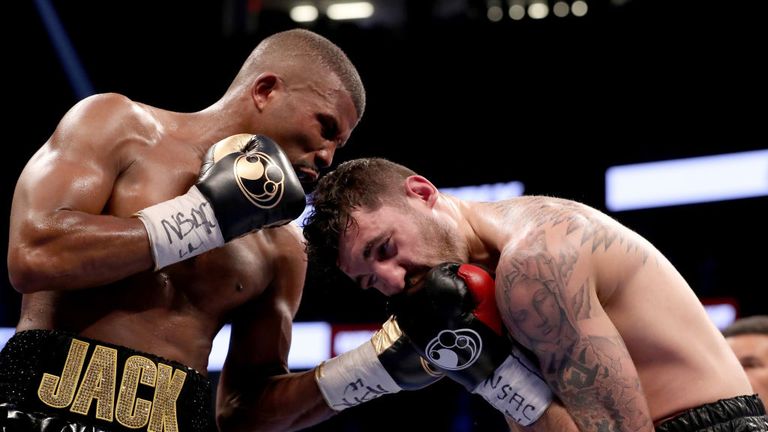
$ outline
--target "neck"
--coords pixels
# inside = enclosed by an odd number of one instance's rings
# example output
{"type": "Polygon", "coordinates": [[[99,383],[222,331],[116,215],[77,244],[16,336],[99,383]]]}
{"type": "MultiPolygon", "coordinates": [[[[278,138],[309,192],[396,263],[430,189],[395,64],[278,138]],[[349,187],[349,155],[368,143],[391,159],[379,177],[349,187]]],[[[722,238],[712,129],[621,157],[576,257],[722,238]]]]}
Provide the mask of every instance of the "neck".
{"type": "Polygon", "coordinates": [[[466,256],[466,262],[477,263],[486,263],[491,255],[488,247],[482,239],[479,233],[478,219],[476,210],[477,204],[471,202],[465,201],[451,195],[441,194],[436,205],[436,210],[444,214],[445,217],[460,236],[459,243],[463,250],[466,256]]]}
{"type": "Polygon", "coordinates": [[[178,117],[179,130],[184,131],[185,137],[190,143],[195,143],[201,153],[205,153],[211,145],[227,137],[240,133],[247,133],[253,129],[248,121],[248,117],[242,114],[248,111],[234,100],[227,101],[223,99],[200,111],[192,113],[175,113],[178,117]]]}

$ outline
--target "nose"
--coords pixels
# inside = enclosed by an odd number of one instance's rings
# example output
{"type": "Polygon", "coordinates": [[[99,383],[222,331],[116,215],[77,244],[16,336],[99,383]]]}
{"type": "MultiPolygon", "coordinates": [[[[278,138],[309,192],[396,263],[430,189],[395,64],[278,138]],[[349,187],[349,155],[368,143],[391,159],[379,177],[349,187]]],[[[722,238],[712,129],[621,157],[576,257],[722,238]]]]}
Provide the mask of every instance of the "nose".
{"type": "Polygon", "coordinates": [[[331,165],[335,151],[337,146],[336,143],[330,142],[320,150],[315,153],[315,159],[314,164],[319,168],[327,168],[331,165]]]}
{"type": "Polygon", "coordinates": [[[384,262],[378,262],[374,264],[374,273],[378,283],[375,284],[375,288],[387,296],[396,294],[403,290],[405,286],[405,269],[392,261],[386,261],[384,262]]]}

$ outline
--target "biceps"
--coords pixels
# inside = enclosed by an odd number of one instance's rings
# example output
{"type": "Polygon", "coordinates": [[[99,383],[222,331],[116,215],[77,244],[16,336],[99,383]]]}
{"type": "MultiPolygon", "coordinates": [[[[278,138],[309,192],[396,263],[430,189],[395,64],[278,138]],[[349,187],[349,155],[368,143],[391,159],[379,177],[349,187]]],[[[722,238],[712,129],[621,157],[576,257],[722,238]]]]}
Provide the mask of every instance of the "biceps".
{"type": "Polygon", "coordinates": [[[111,192],[117,174],[109,160],[97,160],[91,156],[72,151],[66,152],[52,151],[44,146],[32,159],[23,171],[18,183],[15,198],[29,211],[35,213],[66,209],[76,210],[99,215],[111,192]]]}

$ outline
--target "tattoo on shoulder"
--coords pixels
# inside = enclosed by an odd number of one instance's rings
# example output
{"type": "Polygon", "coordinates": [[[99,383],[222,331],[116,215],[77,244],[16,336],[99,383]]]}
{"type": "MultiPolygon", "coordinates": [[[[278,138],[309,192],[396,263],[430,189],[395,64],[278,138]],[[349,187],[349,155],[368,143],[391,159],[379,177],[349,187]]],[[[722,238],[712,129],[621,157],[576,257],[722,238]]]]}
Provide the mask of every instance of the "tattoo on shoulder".
{"type": "Polygon", "coordinates": [[[578,240],[579,246],[590,245],[593,253],[599,250],[606,251],[612,246],[616,245],[623,248],[626,254],[639,254],[644,265],[649,257],[649,251],[639,242],[629,235],[629,231],[601,220],[597,213],[578,203],[571,201],[539,197],[533,199],[533,204],[530,215],[537,227],[565,225],[565,232],[567,236],[580,232],[578,240]]]}

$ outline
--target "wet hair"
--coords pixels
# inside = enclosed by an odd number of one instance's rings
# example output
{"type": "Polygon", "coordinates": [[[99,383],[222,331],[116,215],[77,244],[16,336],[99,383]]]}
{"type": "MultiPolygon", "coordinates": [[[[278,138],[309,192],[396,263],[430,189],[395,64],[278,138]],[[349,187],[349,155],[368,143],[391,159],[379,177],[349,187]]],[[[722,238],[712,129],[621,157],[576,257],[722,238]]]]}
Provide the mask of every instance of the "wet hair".
{"type": "Polygon", "coordinates": [[[333,275],[336,271],[339,254],[339,241],[342,234],[356,223],[350,214],[356,209],[375,210],[381,207],[387,198],[392,198],[387,202],[396,205],[404,203],[405,197],[403,190],[405,178],[417,174],[408,168],[382,158],[365,158],[351,160],[341,164],[334,170],[321,178],[308,200],[314,207],[306,219],[303,230],[306,241],[306,250],[310,263],[318,273],[333,275]]]}
{"type": "Polygon", "coordinates": [[[303,69],[318,66],[327,70],[339,78],[344,88],[351,97],[358,115],[358,119],[362,117],[366,103],[366,93],[361,79],[357,70],[344,52],[335,44],[326,38],[309,30],[299,29],[293,29],[274,34],[262,40],[252,52],[244,63],[231,85],[230,90],[249,82],[262,71],[273,67],[289,65],[303,69]]]}
{"type": "Polygon", "coordinates": [[[756,315],[736,320],[722,331],[722,332],[725,337],[753,334],[757,334],[768,335],[768,315],[756,315]]]}

